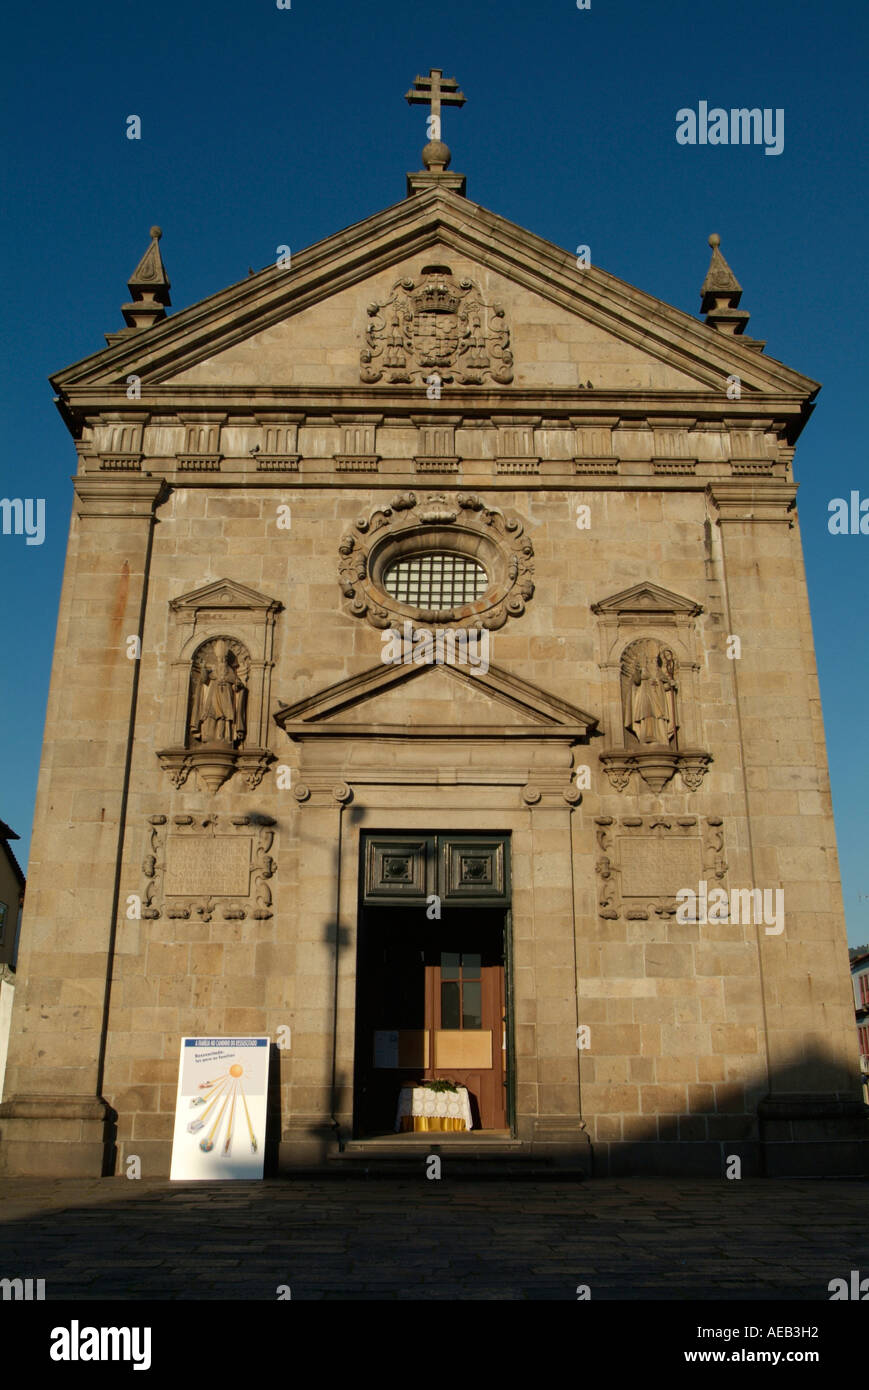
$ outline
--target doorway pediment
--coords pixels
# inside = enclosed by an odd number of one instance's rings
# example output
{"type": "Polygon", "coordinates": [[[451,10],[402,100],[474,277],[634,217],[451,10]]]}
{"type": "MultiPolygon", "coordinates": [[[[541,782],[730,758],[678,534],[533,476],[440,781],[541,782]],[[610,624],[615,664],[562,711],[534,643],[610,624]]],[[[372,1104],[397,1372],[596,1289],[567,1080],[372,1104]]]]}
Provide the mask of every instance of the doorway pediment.
{"type": "Polygon", "coordinates": [[[421,665],[377,665],[275,712],[275,720],[291,739],[361,737],[484,738],[556,738],[570,742],[587,741],[597,730],[598,718],[491,664],[486,671],[446,662],[421,665]]]}

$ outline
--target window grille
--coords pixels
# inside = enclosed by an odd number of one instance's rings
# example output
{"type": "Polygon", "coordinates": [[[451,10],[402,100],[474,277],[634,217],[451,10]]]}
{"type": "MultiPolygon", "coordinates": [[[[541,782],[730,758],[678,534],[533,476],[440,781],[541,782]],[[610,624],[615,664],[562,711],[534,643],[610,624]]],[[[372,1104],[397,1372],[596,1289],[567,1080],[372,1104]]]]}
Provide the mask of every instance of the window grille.
{"type": "Polygon", "coordinates": [[[391,597],[410,606],[433,610],[448,609],[473,602],[482,596],[489,587],[488,573],[480,563],[463,555],[446,553],[432,553],[399,560],[391,564],[384,577],[384,587],[391,597]]]}

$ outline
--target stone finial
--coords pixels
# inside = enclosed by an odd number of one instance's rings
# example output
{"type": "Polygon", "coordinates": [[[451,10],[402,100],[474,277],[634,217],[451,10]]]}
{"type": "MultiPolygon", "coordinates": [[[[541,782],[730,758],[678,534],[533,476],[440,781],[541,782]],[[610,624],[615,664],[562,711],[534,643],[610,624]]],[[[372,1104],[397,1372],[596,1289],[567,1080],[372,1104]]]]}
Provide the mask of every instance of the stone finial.
{"type": "Polygon", "coordinates": [[[128,328],[133,329],[147,328],[166,317],[166,307],[171,305],[169,294],[170,283],[163,264],[158,244],[163,232],[159,226],[153,226],[150,230],[151,243],[127,283],[133,301],[122,306],[122,313],[128,328]]]}
{"type": "Polygon", "coordinates": [[[451,153],[447,145],[439,140],[432,140],[425,145],[422,151],[422,159],[427,170],[437,173],[445,171],[451,162],[451,153]]]}
{"type": "Polygon", "coordinates": [[[429,104],[431,109],[427,124],[429,139],[422,152],[425,171],[407,174],[407,194],[425,190],[435,184],[465,194],[465,176],[447,173],[452,154],[441,138],[441,106],[463,106],[466,100],[455,78],[443,78],[443,70],[431,68],[428,77],[417,76],[414,85],[406,94],[408,104],[429,104]]]}
{"type": "Polygon", "coordinates": [[[706,315],[706,323],[721,332],[740,335],[744,332],[750,317],[748,313],[738,308],[742,293],[742,288],[719,249],[721,238],[716,232],[708,237],[708,243],[712,249],[712,255],[708,271],[701,290],[701,312],[706,315]]]}

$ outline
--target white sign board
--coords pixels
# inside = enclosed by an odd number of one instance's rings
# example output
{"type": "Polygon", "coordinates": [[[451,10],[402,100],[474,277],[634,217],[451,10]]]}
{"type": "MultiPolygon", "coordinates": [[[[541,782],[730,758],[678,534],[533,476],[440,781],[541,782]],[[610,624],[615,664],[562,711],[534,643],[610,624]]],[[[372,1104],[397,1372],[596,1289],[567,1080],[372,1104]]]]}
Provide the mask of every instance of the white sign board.
{"type": "Polygon", "coordinates": [[[240,1038],[182,1038],[170,1179],[177,1180],[230,1179],[260,1179],[263,1175],[269,1053],[269,1039],[262,1037],[240,1038]]]}

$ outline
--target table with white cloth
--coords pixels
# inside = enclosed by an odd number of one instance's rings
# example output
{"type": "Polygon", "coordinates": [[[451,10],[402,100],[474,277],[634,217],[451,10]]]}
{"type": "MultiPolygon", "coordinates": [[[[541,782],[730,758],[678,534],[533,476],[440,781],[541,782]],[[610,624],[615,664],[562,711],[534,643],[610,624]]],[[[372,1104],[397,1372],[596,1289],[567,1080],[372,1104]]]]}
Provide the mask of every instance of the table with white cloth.
{"type": "Polygon", "coordinates": [[[468,1089],[459,1085],[455,1091],[434,1091],[424,1086],[405,1086],[400,1092],[395,1127],[395,1131],[414,1132],[439,1131],[470,1131],[473,1125],[468,1089]]]}

